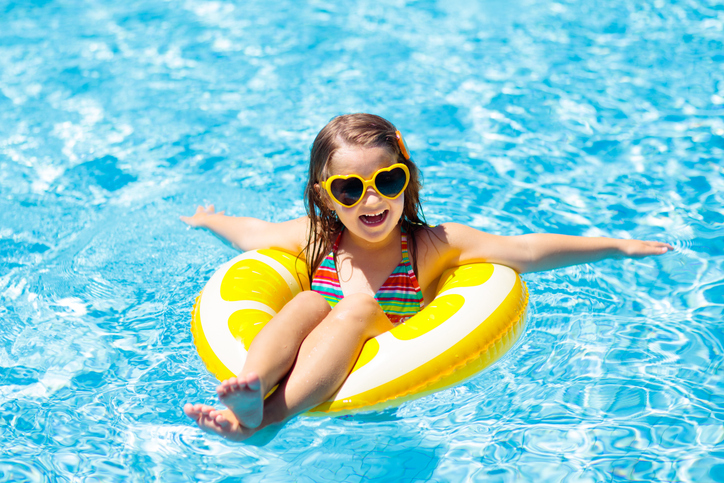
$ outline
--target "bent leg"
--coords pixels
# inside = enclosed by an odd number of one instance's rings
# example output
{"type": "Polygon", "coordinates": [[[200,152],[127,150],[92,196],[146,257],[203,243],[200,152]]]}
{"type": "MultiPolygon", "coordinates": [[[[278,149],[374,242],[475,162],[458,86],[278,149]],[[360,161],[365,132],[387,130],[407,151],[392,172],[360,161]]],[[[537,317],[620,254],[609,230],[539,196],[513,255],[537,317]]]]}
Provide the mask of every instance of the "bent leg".
{"type": "Polygon", "coordinates": [[[327,400],[342,384],[350,372],[366,341],[393,328],[392,324],[373,297],[363,294],[356,294],[344,298],[308,336],[301,345],[296,362],[288,376],[268,399],[265,406],[263,426],[281,422],[327,400]]]}
{"type": "Polygon", "coordinates": [[[239,428],[256,428],[262,421],[263,415],[264,397],[289,371],[293,365],[302,342],[308,335],[329,313],[331,309],[325,299],[315,292],[306,291],[299,294],[284,307],[257,335],[251,345],[242,371],[238,376],[222,382],[216,389],[221,402],[229,408],[231,414],[215,410],[209,406],[187,404],[184,408],[185,413],[197,422],[202,429],[226,436],[231,433],[237,433],[239,428]],[[224,418],[217,417],[221,413],[226,414],[224,418]]]}
{"type": "Polygon", "coordinates": [[[310,291],[305,291],[300,293],[287,303],[277,315],[271,319],[257,335],[251,344],[242,371],[237,377],[247,379],[252,374],[257,375],[260,380],[261,392],[265,395],[288,373],[293,364],[301,344],[309,334],[331,311],[330,306],[320,294],[310,291]]]}
{"type": "MultiPolygon", "coordinates": [[[[263,417],[259,427],[251,428],[242,425],[230,409],[218,411],[209,406],[187,404],[183,410],[206,431],[218,434],[230,440],[241,441],[256,435],[260,438],[271,438],[284,421],[328,399],[343,383],[357,359],[362,347],[367,340],[391,329],[392,325],[373,297],[361,294],[346,297],[310,332],[299,348],[298,354],[291,370],[273,394],[264,402],[263,417]]],[[[249,440],[252,444],[256,437],[249,440]]]]}

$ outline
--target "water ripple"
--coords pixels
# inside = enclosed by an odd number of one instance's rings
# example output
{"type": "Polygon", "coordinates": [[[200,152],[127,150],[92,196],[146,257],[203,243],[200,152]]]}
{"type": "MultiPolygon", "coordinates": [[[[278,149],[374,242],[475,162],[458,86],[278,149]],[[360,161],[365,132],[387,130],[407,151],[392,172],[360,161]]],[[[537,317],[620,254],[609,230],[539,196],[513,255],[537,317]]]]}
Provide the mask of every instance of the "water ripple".
{"type": "Polygon", "coordinates": [[[603,5],[569,2],[434,2],[280,3],[270,10],[263,2],[182,2],[73,0],[7,4],[0,19],[0,318],[0,424],[3,429],[0,481],[80,480],[257,481],[364,481],[375,478],[409,481],[723,481],[724,383],[722,375],[724,292],[724,141],[721,7],[714,1],[616,0],[603,5]],[[662,240],[674,244],[675,252],[656,259],[612,261],[525,276],[531,295],[529,324],[519,344],[491,369],[460,386],[387,411],[344,418],[294,419],[266,447],[250,448],[212,439],[191,426],[180,409],[188,401],[214,403],[214,381],[196,355],[188,325],[192,301],[215,268],[237,252],[205,232],[186,229],[177,218],[208,202],[233,214],[284,220],[304,213],[301,195],[309,147],[318,130],[334,115],[352,111],[372,111],[392,119],[403,132],[424,174],[426,214],[432,223],[454,220],[497,234],[540,232],[662,240]]]}

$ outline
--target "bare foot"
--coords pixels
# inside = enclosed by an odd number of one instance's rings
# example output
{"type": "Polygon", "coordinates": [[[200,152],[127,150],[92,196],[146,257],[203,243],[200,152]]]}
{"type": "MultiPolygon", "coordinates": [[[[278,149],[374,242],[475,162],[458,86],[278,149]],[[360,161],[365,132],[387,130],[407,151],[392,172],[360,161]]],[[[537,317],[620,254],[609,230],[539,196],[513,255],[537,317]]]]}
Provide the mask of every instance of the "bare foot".
{"type": "Polygon", "coordinates": [[[242,426],[232,412],[228,409],[219,411],[210,406],[199,404],[192,405],[187,403],[183,408],[186,415],[193,419],[201,429],[209,433],[216,434],[233,441],[242,441],[252,436],[256,431],[256,429],[242,426]]]}
{"type": "Polygon", "coordinates": [[[241,377],[232,378],[224,381],[217,387],[217,393],[221,402],[232,412],[239,424],[246,428],[255,429],[261,424],[263,417],[264,398],[261,389],[261,382],[257,374],[253,373],[248,373],[245,378],[241,377]]]}

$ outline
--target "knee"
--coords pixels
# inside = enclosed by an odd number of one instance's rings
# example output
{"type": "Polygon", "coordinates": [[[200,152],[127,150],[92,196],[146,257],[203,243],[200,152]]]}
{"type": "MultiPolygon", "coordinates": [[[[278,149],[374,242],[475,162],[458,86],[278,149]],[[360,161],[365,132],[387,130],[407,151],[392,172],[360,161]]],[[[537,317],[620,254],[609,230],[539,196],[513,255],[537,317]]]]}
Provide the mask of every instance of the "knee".
{"type": "Polygon", "coordinates": [[[288,305],[295,310],[303,310],[309,312],[317,312],[324,315],[328,314],[331,310],[331,307],[324,297],[319,293],[307,290],[308,291],[303,291],[297,294],[288,305]]]}
{"type": "Polygon", "coordinates": [[[361,293],[357,293],[344,297],[336,306],[348,312],[358,312],[359,314],[380,310],[379,305],[375,298],[367,294],[361,293]]]}
{"type": "Polygon", "coordinates": [[[371,326],[377,323],[380,317],[386,318],[377,301],[372,296],[365,294],[359,293],[346,296],[337,304],[333,310],[333,314],[338,323],[342,323],[348,326],[352,330],[358,329],[364,333],[371,326]]]}

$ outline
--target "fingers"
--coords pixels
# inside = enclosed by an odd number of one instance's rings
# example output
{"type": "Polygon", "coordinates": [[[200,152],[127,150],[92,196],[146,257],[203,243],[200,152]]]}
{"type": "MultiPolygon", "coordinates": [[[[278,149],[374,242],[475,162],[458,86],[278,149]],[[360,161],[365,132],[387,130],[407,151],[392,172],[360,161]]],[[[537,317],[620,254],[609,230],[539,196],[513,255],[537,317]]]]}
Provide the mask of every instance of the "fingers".
{"type": "Polygon", "coordinates": [[[668,243],[647,241],[646,244],[653,250],[655,254],[661,254],[666,253],[671,250],[674,250],[674,247],[668,243]]]}
{"type": "Polygon", "coordinates": [[[184,216],[180,216],[180,220],[191,227],[198,227],[199,225],[197,214],[193,215],[195,216],[190,217],[184,216]]]}
{"type": "Polygon", "coordinates": [[[206,206],[199,205],[197,206],[195,214],[211,214],[215,213],[215,205],[211,204],[206,206]]]}
{"type": "Polygon", "coordinates": [[[225,213],[225,210],[224,210],[217,212],[215,211],[215,207],[213,204],[206,206],[206,211],[205,211],[207,215],[211,215],[215,214],[222,215],[225,213]]]}
{"type": "Polygon", "coordinates": [[[188,225],[192,227],[198,227],[202,226],[203,221],[206,216],[217,214],[222,215],[226,212],[222,211],[216,213],[214,204],[212,204],[205,206],[198,205],[195,212],[193,216],[180,216],[180,220],[188,225]]]}
{"type": "Polygon", "coordinates": [[[630,251],[628,255],[635,258],[644,257],[654,255],[661,255],[674,250],[674,247],[668,243],[653,241],[632,241],[630,251]]]}
{"type": "Polygon", "coordinates": [[[634,258],[641,258],[649,256],[658,256],[674,250],[674,247],[668,243],[655,241],[630,239],[628,240],[622,241],[621,250],[624,256],[634,258]]]}

